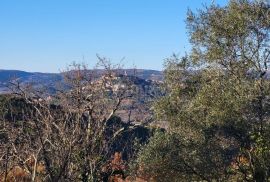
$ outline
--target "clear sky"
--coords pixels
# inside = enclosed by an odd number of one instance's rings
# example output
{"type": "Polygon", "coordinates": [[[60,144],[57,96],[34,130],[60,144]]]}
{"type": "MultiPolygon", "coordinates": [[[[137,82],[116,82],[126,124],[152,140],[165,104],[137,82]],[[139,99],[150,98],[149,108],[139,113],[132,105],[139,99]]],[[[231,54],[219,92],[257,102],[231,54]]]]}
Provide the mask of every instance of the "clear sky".
{"type": "MultiPolygon", "coordinates": [[[[68,64],[74,61],[79,62],[85,62],[91,66],[97,61],[96,54],[110,58],[113,62],[117,62],[124,58],[123,63],[128,67],[133,67],[160,70],[162,69],[164,59],[174,53],[182,55],[189,50],[188,38],[185,23],[186,12],[188,8],[195,10],[202,7],[203,4],[210,4],[212,0],[0,0],[0,69],[16,69],[28,71],[51,72],[57,72],[61,69],[65,68],[68,64]]],[[[228,1],[226,0],[215,0],[218,4],[223,5],[228,1]]]]}

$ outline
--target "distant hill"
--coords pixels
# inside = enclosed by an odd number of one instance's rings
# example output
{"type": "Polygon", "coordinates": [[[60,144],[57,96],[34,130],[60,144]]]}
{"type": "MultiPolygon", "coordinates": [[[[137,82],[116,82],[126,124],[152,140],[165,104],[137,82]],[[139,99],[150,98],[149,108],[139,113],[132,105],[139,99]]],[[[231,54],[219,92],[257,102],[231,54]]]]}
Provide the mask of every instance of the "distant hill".
{"type": "Polygon", "coordinates": [[[23,78],[21,79],[29,77],[35,73],[24,72],[26,71],[12,70],[0,70],[0,82],[5,82],[16,77],[19,78],[23,78]]]}
{"type": "Polygon", "coordinates": [[[139,69],[133,70],[135,69],[124,69],[124,71],[126,71],[128,75],[133,75],[135,71],[135,76],[142,79],[156,81],[162,81],[163,79],[163,73],[160,71],[155,70],[139,69]]]}
{"type": "Polygon", "coordinates": [[[17,70],[0,70],[0,93],[7,92],[9,91],[7,87],[8,83],[12,80],[16,79],[17,80],[23,85],[28,84],[32,84],[37,87],[44,86],[48,87],[50,90],[50,86],[52,88],[54,88],[56,83],[60,81],[62,81],[62,77],[60,74],[52,73],[46,73],[32,72],[28,72],[17,70]]]}
{"type": "MultiPolygon", "coordinates": [[[[46,86],[51,92],[54,92],[57,83],[63,81],[63,76],[59,73],[48,73],[32,72],[28,72],[17,70],[0,70],[0,93],[4,93],[9,91],[8,90],[7,85],[10,80],[16,79],[23,85],[27,84],[31,84],[36,87],[46,86]]],[[[152,70],[140,69],[124,69],[120,71],[129,75],[134,75],[139,78],[144,80],[161,81],[163,80],[163,75],[161,71],[152,70]]]]}

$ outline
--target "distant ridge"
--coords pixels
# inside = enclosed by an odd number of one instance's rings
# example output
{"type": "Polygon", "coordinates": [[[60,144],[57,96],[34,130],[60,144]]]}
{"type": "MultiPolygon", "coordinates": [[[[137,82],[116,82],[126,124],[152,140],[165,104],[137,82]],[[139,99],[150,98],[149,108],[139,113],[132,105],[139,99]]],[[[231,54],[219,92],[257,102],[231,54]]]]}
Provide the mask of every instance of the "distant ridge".
{"type": "MultiPolygon", "coordinates": [[[[18,70],[6,70],[0,69],[0,93],[3,93],[8,92],[7,86],[8,82],[12,80],[13,79],[17,79],[22,85],[31,83],[35,86],[44,86],[49,87],[52,91],[53,93],[53,88],[54,90],[56,84],[64,80],[60,73],[47,73],[33,72],[29,72],[18,70]]],[[[144,69],[121,69],[120,71],[127,74],[128,75],[134,75],[140,79],[156,81],[162,81],[163,79],[163,74],[161,71],[144,69]]],[[[101,71],[102,73],[102,70],[98,70],[101,71]]]]}
{"type": "Polygon", "coordinates": [[[30,76],[34,74],[34,73],[27,72],[18,70],[0,70],[0,82],[4,82],[8,81],[13,78],[17,77],[18,78],[25,78],[30,76]]]}

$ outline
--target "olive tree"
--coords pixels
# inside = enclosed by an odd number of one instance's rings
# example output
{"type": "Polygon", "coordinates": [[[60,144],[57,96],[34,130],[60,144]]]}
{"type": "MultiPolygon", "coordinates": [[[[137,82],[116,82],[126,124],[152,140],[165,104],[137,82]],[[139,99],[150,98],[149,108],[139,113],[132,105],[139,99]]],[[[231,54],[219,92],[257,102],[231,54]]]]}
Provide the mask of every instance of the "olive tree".
{"type": "Polygon", "coordinates": [[[192,49],[189,55],[181,59],[174,57],[165,64],[165,77],[164,86],[168,94],[156,102],[155,109],[157,119],[168,122],[167,137],[170,142],[170,136],[176,136],[173,143],[179,143],[178,147],[172,147],[170,143],[166,144],[157,138],[142,150],[139,160],[149,172],[161,179],[165,179],[169,176],[159,172],[162,170],[177,181],[180,178],[187,181],[193,180],[220,181],[225,180],[268,181],[270,174],[269,158],[270,152],[269,130],[270,126],[269,108],[270,84],[269,80],[270,44],[269,38],[270,28],[270,4],[266,1],[232,0],[223,7],[213,4],[196,12],[188,11],[187,18],[187,27],[189,32],[192,49]],[[148,158],[152,147],[157,147],[156,157],[148,158]],[[178,168],[179,164],[185,168],[178,168]],[[160,165],[154,165],[157,161],[160,165]]]}

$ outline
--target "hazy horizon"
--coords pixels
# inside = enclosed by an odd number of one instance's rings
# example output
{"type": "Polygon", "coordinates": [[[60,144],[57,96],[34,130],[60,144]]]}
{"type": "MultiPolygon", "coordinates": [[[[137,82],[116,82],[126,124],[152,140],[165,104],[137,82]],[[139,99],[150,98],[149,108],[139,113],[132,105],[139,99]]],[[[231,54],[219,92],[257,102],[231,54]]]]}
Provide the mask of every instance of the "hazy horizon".
{"type": "MultiPolygon", "coordinates": [[[[57,74],[61,72],[62,71],[64,71],[64,68],[61,70],[57,72],[48,72],[38,71],[32,70],[34,71],[29,71],[21,69],[2,69],[1,67],[0,71],[19,71],[33,73],[44,73],[53,74],[57,74]]],[[[132,69],[138,70],[142,70],[153,71],[157,71],[162,72],[163,70],[148,69],[140,68],[133,68],[123,67],[125,68],[121,68],[121,70],[134,70],[132,69]]],[[[92,68],[89,68],[90,71],[92,68]]],[[[96,69],[99,70],[101,69],[96,69]]]]}

